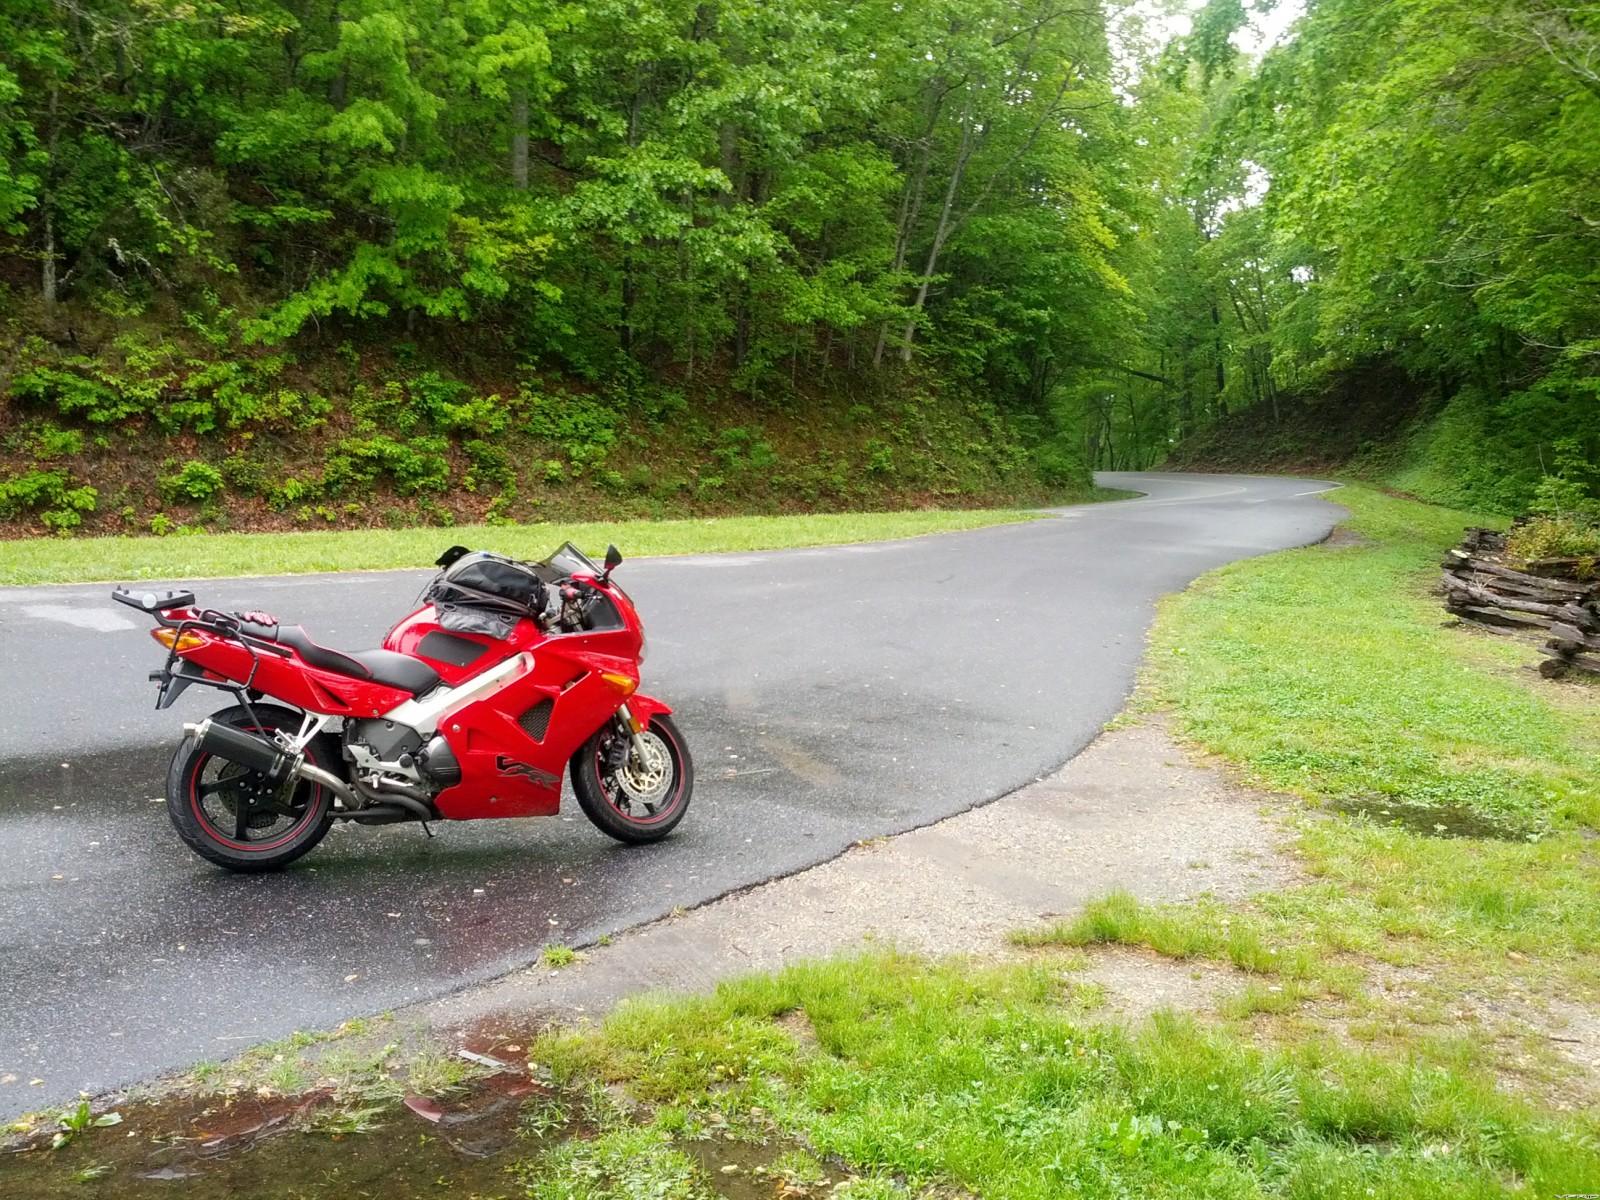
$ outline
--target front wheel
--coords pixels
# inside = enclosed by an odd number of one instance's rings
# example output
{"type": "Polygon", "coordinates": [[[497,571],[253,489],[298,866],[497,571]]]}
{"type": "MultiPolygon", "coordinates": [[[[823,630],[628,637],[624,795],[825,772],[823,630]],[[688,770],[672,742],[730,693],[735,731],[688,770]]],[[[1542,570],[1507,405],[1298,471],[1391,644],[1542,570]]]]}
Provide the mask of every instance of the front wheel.
{"type": "MultiPolygon", "coordinates": [[[[200,856],[231,871],[248,873],[277,870],[314,848],[332,824],[332,795],[326,789],[301,778],[283,790],[270,788],[263,774],[203,750],[192,735],[179,744],[168,770],[167,799],[168,814],[181,838],[200,856]]],[[[255,705],[254,714],[242,705],[212,714],[211,721],[268,738],[280,730],[292,735],[300,729],[301,715],[293,710],[269,705],[255,705]]],[[[338,742],[325,733],[313,739],[304,752],[309,763],[325,770],[338,771],[338,742]]]]}
{"type": "Polygon", "coordinates": [[[693,786],[693,764],[687,747],[670,718],[658,714],[639,735],[643,743],[644,761],[618,721],[608,721],[573,756],[569,767],[574,793],[585,815],[603,832],[624,843],[641,844],[663,839],[685,816],[693,786]]]}

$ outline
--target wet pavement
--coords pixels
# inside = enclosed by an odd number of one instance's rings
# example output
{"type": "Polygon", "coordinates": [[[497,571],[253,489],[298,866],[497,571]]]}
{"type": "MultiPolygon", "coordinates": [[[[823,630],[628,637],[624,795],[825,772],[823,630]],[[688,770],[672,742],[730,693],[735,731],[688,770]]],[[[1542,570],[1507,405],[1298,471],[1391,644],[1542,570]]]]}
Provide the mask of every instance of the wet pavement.
{"type": "MultiPolygon", "coordinates": [[[[168,713],[154,713],[147,675],[161,656],[135,615],[110,604],[104,585],[0,590],[0,895],[0,1117],[234,1054],[254,1043],[443,994],[531,962],[547,942],[575,945],[833,857],[854,841],[923,826],[1042,777],[1082,748],[1121,706],[1132,684],[1155,599],[1224,561],[1319,540],[1340,514],[1311,481],[1146,475],[1102,477],[1103,483],[1148,491],[1147,499],[1066,510],[1057,520],[892,543],[624,563],[617,576],[642,611],[652,641],[644,687],[675,706],[700,772],[693,808],[677,833],[659,846],[625,849],[593,830],[572,806],[559,818],[440,825],[431,841],[416,827],[338,828],[309,856],[279,876],[231,877],[194,858],[174,837],[161,804],[166,756],[181,724],[219,706],[193,691],[168,713]]],[[[428,571],[201,582],[201,601],[220,608],[265,608],[346,649],[375,645],[428,579],[428,571]]]]}

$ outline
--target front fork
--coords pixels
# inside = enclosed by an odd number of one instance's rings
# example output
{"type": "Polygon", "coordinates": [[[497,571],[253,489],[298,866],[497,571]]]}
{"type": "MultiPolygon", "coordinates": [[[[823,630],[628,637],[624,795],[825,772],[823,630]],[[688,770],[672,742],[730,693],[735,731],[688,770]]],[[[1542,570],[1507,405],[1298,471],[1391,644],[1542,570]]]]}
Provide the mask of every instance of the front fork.
{"type": "Polygon", "coordinates": [[[640,769],[648,769],[650,762],[647,745],[641,735],[644,725],[633,714],[625,701],[618,709],[618,715],[629,736],[634,754],[640,769]]]}

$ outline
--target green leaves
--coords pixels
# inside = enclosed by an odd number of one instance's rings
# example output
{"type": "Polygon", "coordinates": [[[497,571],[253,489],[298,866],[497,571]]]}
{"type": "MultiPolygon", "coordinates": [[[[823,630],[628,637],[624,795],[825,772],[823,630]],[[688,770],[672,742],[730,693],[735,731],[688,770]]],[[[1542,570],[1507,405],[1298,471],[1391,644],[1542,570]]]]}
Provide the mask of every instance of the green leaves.
{"type": "Polygon", "coordinates": [[[52,1138],[51,1150],[59,1150],[89,1129],[111,1127],[121,1123],[123,1119],[119,1113],[105,1113],[98,1117],[94,1116],[88,1100],[81,1100],[74,1108],[60,1109],[56,1115],[58,1128],[52,1138]]]}

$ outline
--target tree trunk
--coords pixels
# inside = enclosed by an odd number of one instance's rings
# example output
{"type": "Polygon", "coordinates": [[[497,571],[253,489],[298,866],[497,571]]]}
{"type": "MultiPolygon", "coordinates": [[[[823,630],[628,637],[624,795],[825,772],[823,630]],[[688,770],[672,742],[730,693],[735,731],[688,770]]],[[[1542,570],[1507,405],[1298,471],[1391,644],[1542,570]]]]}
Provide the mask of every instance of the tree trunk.
{"type": "Polygon", "coordinates": [[[527,192],[529,185],[529,100],[527,87],[518,85],[511,90],[511,159],[510,168],[513,189],[527,192]]]}
{"type": "Polygon", "coordinates": [[[1226,402],[1223,395],[1225,388],[1225,376],[1219,307],[1213,293],[1210,309],[1213,328],[1213,339],[1216,394],[1215,401],[1218,417],[1226,417],[1228,413],[1226,402]]]}
{"type": "Polygon", "coordinates": [[[47,147],[46,179],[41,198],[44,228],[44,245],[41,286],[43,299],[47,306],[54,306],[58,298],[57,253],[54,214],[54,180],[59,138],[59,84],[51,87],[49,104],[50,130],[47,147]]]}
{"type": "MultiPolygon", "coordinates": [[[[909,250],[912,233],[919,220],[933,153],[933,138],[946,93],[942,92],[931,100],[929,118],[921,138],[922,156],[915,176],[903,190],[897,218],[895,255],[891,271],[896,274],[903,269],[909,250]]],[[[881,367],[889,330],[889,320],[881,321],[873,356],[873,367],[881,367]]]]}
{"type": "Polygon", "coordinates": [[[719,129],[719,164],[723,173],[728,179],[729,187],[720,199],[721,207],[731,210],[735,205],[742,191],[738,150],[738,128],[730,123],[723,123],[719,129]]]}
{"type": "Polygon", "coordinates": [[[961,143],[941,207],[939,218],[913,306],[912,314],[906,325],[900,355],[902,362],[910,363],[912,356],[912,344],[918,317],[923,310],[942,249],[952,231],[955,205],[964,174],[972,153],[972,125],[969,108],[963,112],[961,143]]]}
{"type": "Polygon", "coordinates": [[[57,268],[54,221],[50,205],[50,199],[48,194],[45,198],[44,215],[44,247],[42,267],[42,296],[45,303],[52,306],[57,302],[57,268]]]}
{"type": "Polygon", "coordinates": [[[1192,362],[1193,344],[1191,339],[1185,336],[1181,363],[1180,386],[1180,438],[1187,439],[1194,433],[1194,414],[1192,380],[1192,362]]]}

